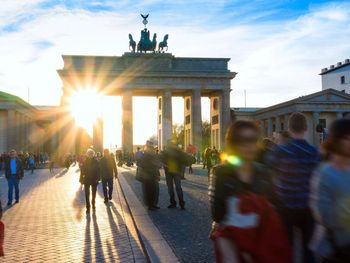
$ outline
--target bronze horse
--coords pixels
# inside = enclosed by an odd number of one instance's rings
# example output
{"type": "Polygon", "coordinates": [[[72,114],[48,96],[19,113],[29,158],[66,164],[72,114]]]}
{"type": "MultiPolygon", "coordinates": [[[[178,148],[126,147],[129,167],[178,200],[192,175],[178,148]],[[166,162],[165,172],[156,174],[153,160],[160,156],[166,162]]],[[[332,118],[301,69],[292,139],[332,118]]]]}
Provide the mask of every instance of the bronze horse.
{"type": "Polygon", "coordinates": [[[136,43],[133,39],[132,35],[130,33],[129,35],[129,50],[132,50],[130,51],[135,52],[136,47],[136,43]]]}
{"type": "Polygon", "coordinates": [[[164,37],[163,41],[160,42],[158,48],[158,52],[161,53],[161,52],[164,53],[164,51],[165,47],[167,52],[168,48],[167,42],[168,38],[168,34],[167,33],[164,37]]]}

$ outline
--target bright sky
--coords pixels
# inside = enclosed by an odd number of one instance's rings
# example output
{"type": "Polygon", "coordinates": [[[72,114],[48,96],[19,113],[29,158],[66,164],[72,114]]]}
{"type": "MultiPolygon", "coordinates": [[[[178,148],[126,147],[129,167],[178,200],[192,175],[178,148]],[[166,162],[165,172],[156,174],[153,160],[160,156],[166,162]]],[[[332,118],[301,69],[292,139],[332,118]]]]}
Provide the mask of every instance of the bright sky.
{"type": "MultiPolygon", "coordinates": [[[[321,69],[350,57],[350,2],[346,0],[342,1],[266,0],[215,0],[211,1],[199,0],[187,1],[129,0],[0,0],[0,90],[17,95],[26,100],[30,89],[30,103],[38,105],[58,105],[61,94],[61,82],[55,70],[63,67],[61,54],[102,55],[120,55],[128,50],[128,33],[132,33],[137,41],[142,27],[140,13],[150,13],[148,29],[162,38],[164,34],[169,34],[169,51],[176,56],[213,57],[231,57],[229,68],[239,73],[232,82],[231,106],[244,106],[244,89],[247,94],[247,107],[264,107],[320,90],[321,86],[319,73],[321,69]]],[[[143,132],[134,133],[135,143],[143,143],[147,138],[156,133],[156,103],[154,98],[134,98],[134,115],[137,120],[133,129],[143,132]],[[137,118],[146,114],[148,118],[137,118]],[[145,112],[145,107],[153,109],[145,112]]],[[[182,100],[177,98],[174,101],[174,122],[181,122],[183,118],[182,100]]],[[[105,131],[110,133],[106,145],[110,143],[116,144],[120,143],[118,124],[105,131]]],[[[108,112],[120,107],[117,98],[109,98],[105,104],[108,112]]],[[[205,99],[203,110],[203,118],[208,118],[209,105],[205,99]]],[[[113,118],[120,122],[117,109],[113,118]]]]}

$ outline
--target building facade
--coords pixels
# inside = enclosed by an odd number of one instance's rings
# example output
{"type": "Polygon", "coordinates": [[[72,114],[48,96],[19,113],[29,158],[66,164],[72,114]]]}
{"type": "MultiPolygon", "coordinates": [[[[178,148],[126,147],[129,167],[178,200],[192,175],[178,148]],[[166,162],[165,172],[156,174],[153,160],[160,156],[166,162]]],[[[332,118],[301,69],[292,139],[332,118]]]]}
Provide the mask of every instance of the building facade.
{"type": "Polygon", "coordinates": [[[284,130],[288,130],[288,117],[294,112],[301,112],[306,116],[308,124],[308,129],[306,135],[306,140],[310,143],[318,147],[322,139],[322,134],[316,131],[316,126],[321,125],[325,132],[326,132],[332,122],[336,119],[350,115],[350,95],[346,94],[343,92],[332,89],[328,89],[305,96],[265,108],[258,109],[250,108],[250,110],[243,108],[233,108],[232,111],[233,120],[251,120],[256,122],[259,126],[261,130],[262,136],[271,138],[275,137],[277,133],[284,130]]]}
{"type": "Polygon", "coordinates": [[[334,89],[336,90],[345,92],[350,94],[350,59],[347,59],[343,62],[338,62],[337,64],[333,65],[332,65],[328,68],[324,68],[322,69],[320,74],[322,79],[322,90],[330,89],[334,89]]]}
{"type": "Polygon", "coordinates": [[[56,146],[57,140],[55,142],[56,135],[54,126],[56,123],[56,114],[57,107],[50,107],[44,110],[42,108],[33,106],[18,97],[11,94],[0,91],[0,153],[7,152],[12,149],[24,152],[35,152],[44,151],[50,153],[53,151],[56,146]]]}

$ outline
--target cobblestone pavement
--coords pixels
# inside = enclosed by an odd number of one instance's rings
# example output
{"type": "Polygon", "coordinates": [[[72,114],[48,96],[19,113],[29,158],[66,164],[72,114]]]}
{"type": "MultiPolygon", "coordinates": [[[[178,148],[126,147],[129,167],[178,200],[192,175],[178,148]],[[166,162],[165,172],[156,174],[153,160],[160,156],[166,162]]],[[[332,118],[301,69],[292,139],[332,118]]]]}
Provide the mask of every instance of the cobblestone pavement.
{"type": "MultiPolygon", "coordinates": [[[[208,193],[208,180],[206,170],[201,169],[201,166],[194,166],[194,175],[185,174],[186,180],[181,181],[184,193],[184,197],[186,202],[186,210],[182,211],[179,209],[167,209],[169,201],[165,179],[162,175],[160,183],[160,196],[159,200],[160,210],[149,212],[150,216],[166,240],[172,248],[179,259],[183,262],[205,262],[207,263],[214,262],[213,248],[211,240],[208,237],[211,225],[211,219],[209,207],[208,193]]],[[[134,179],[135,168],[122,168],[123,174],[141,202],[142,200],[142,192],[140,183],[134,179]]]]}
{"type": "MultiPolygon", "coordinates": [[[[26,173],[25,177],[21,182],[20,186],[21,192],[20,203],[4,209],[3,221],[5,225],[5,256],[0,262],[147,262],[141,248],[140,242],[138,238],[118,182],[115,180],[113,201],[108,206],[103,203],[101,183],[98,187],[98,195],[96,199],[96,212],[87,217],[85,211],[84,190],[79,183],[79,170],[77,166],[70,168],[68,172],[63,172],[51,175],[46,169],[38,170],[33,174],[26,173]]],[[[7,183],[5,178],[1,177],[0,182],[1,197],[3,205],[7,203],[7,183]]]]}

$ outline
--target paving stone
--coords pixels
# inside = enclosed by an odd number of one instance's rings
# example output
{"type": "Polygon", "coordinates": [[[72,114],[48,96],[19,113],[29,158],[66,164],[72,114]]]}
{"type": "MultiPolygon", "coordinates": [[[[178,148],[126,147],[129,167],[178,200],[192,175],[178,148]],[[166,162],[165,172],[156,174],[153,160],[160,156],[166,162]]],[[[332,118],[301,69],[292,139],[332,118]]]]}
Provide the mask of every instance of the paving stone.
{"type": "MultiPolygon", "coordinates": [[[[59,174],[60,170],[56,170],[56,175],[51,175],[47,169],[38,170],[33,174],[26,173],[24,178],[20,183],[20,203],[4,209],[3,221],[5,225],[5,256],[0,262],[120,262],[124,260],[146,262],[146,258],[141,248],[140,242],[135,234],[135,228],[130,217],[129,211],[125,211],[125,201],[117,180],[115,182],[113,201],[107,207],[103,202],[102,184],[98,185],[98,193],[96,199],[96,212],[86,217],[85,212],[84,190],[79,183],[79,168],[71,167],[68,172],[59,174]]],[[[7,204],[7,180],[0,176],[0,189],[2,204],[7,204]]]]}

